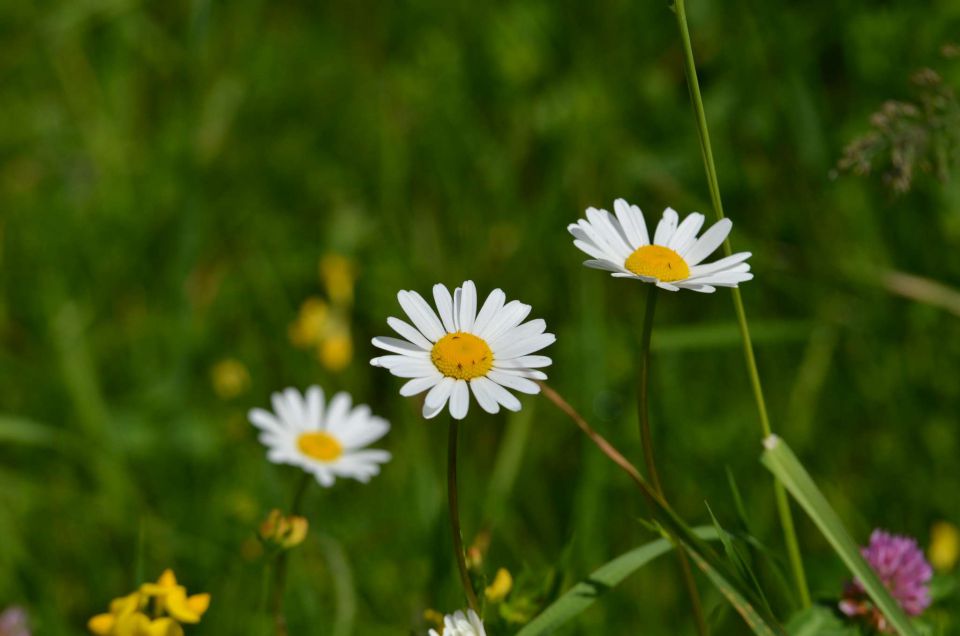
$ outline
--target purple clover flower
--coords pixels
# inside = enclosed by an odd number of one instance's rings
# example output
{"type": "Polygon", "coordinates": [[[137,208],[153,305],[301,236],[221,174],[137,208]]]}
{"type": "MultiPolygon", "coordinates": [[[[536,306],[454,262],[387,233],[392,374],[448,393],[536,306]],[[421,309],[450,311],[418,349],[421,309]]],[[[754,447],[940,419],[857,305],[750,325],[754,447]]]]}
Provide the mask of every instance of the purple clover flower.
{"type": "Polygon", "coordinates": [[[0,613],[0,636],[30,636],[26,611],[19,607],[13,606],[0,613]]]}
{"type": "MultiPolygon", "coordinates": [[[[933,572],[922,551],[914,539],[877,529],[871,534],[869,546],[861,548],[861,553],[890,592],[908,615],[919,616],[931,603],[929,584],[933,572]]],[[[861,582],[856,579],[847,584],[839,606],[843,613],[851,617],[862,617],[875,628],[885,633],[890,629],[887,620],[870,601],[861,582]]]]}

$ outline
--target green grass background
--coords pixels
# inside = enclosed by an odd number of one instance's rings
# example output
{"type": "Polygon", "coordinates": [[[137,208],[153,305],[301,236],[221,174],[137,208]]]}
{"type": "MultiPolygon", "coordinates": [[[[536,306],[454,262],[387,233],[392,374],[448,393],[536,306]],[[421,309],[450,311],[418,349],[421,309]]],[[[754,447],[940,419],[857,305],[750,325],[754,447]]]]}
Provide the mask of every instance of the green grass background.
{"type": "MultiPolygon", "coordinates": [[[[665,2],[382,2],[330,0],[323,2],[77,0],[69,2],[5,2],[0,11],[0,601],[27,605],[41,635],[82,634],[85,619],[134,586],[138,568],[150,579],[172,566],[191,590],[212,592],[213,606],[193,634],[252,634],[261,564],[248,550],[254,527],[270,508],[288,502],[298,471],[268,464],[244,413],[285,386],[345,389],[394,423],[384,443],[395,458],[370,485],[342,481],[307,495],[312,538],[292,556],[289,607],[292,634],[425,634],[422,610],[461,607],[444,508],[445,420],[421,421],[416,402],[398,397],[401,381],[367,365],[371,336],[388,333],[385,316],[399,314],[395,291],[474,279],[483,294],[495,286],[530,304],[558,336],[550,380],[598,429],[639,462],[633,380],[644,287],[585,269],[564,228],[590,205],[608,207],[623,195],[654,219],[665,206],[711,214],[673,16],[665,2]],[[351,324],[357,350],[349,370],[332,374],[287,341],[287,328],[306,296],[321,294],[316,261],[330,250],[352,257],[360,272],[351,324]],[[225,356],[240,359],[251,372],[251,389],[234,400],[220,400],[210,386],[209,368],[225,356]]],[[[860,541],[876,525],[926,538],[932,521],[960,518],[960,321],[947,311],[892,295],[878,283],[878,273],[893,268],[960,285],[960,183],[921,177],[909,194],[896,198],[874,179],[830,175],[845,143],[867,129],[868,116],[886,99],[910,97],[909,73],[940,62],[939,47],[960,33],[960,6],[952,0],[788,3],[692,0],[688,9],[734,248],[750,250],[756,279],[742,287],[775,428],[793,446],[860,541]]],[[[501,565],[537,584],[554,568],[563,587],[652,535],[638,521],[646,512],[632,486],[542,397],[526,397],[520,416],[487,416],[474,407],[464,431],[462,512],[468,541],[482,524],[492,529],[487,574],[501,565]]],[[[724,523],[736,523],[724,470],[734,472],[757,536],[782,554],[769,476],[759,464],[760,436],[728,293],[662,295],[654,338],[652,413],[663,479],[673,502],[694,523],[708,522],[705,500],[724,523]]],[[[666,558],[633,577],[567,629],[569,634],[686,634],[692,630],[674,561],[666,558]]],[[[836,596],[846,573],[811,524],[796,513],[814,596],[836,596]]],[[[723,635],[745,630],[705,581],[703,591],[723,635]]]]}

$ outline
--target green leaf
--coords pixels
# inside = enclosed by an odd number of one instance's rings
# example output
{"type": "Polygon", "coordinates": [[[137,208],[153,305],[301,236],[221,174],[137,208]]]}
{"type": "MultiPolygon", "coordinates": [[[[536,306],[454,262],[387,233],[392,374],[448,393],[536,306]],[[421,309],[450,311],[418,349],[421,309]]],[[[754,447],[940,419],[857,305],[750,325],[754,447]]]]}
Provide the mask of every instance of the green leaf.
{"type": "Polygon", "coordinates": [[[708,503],[707,508],[729,561],[739,575],[742,582],[751,584],[754,589],[768,611],[772,611],[755,574],[748,563],[743,557],[737,549],[734,543],[734,536],[722,527],[708,503]]]}
{"type": "Polygon", "coordinates": [[[838,516],[787,444],[774,434],[764,440],[765,451],[762,456],[762,462],[786,488],[811,518],[848,568],[861,582],[871,599],[901,636],[917,636],[917,632],[897,602],[891,595],[861,554],[858,546],[847,532],[838,516]]]}
{"type": "Polygon", "coordinates": [[[790,636],[857,636],[858,632],[857,628],[843,622],[834,611],[822,606],[814,606],[804,610],[793,616],[786,626],[790,636]]]}
{"type": "MultiPolygon", "coordinates": [[[[671,542],[665,538],[661,538],[634,549],[617,557],[596,570],[586,579],[575,585],[518,632],[517,636],[534,636],[551,633],[589,607],[601,597],[631,574],[650,562],[673,549],[671,542]]],[[[708,526],[693,530],[701,539],[711,540],[718,538],[716,531],[708,526]]]]}
{"type": "Polygon", "coordinates": [[[688,552],[695,562],[717,588],[723,594],[753,632],[759,636],[776,636],[784,634],[783,630],[768,617],[764,617],[757,608],[758,603],[749,599],[734,582],[729,573],[716,568],[699,554],[692,550],[688,552]]]}
{"type": "Polygon", "coordinates": [[[53,446],[57,444],[62,435],[51,427],[25,418],[9,415],[0,415],[0,443],[12,443],[24,445],[47,446],[53,446]]]}

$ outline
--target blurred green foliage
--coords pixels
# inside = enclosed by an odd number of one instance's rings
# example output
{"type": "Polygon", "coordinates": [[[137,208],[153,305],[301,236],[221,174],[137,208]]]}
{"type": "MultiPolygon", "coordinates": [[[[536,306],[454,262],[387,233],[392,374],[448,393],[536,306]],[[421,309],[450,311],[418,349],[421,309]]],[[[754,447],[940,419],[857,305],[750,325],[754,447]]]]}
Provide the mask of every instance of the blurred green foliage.
{"type": "MultiPolygon", "coordinates": [[[[253,531],[269,509],[289,501],[297,470],[268,464],[244,413],[287,385],[346,389],[395,424],[384,444],[395,458],[369,486],[347,481],[307,495],[312,538],[293,554],[288,604],[292,634],[425,634],[422,610],[461,607],[443,504],[444,420],[422,422],[415,403],[397,396],[400,381],[368,366],[370,336],[386,333],[385,317],[399,312],[395,291],[471,279],[530,303],[557,334],[551,380],[612,442],[640,460],[632,393],[642,297],[640,286],[585,269],[564,228],[589,205],[609,207],[623,195],[655,218],[663,207],[710,212],[673,18],[666,3],[524,1],[485,3],[331,1],[321,2],[78,0],[40,3],[5,0],[0,12],[0,601],[25,604],[42,635],[81,634],[86,619],[136,583],[172,566],[191,591],[211,591],[214,603],[194,634],[248,634],[262,577],[253,531]],[[303,299],[323,294],[316,263],[328,251],[351,257],[359,273],[351,322],[356,356],[347,371],[331,373],[286,337],[303,299]],[[239,359],[250,373],[249,389],[231,400],[217,397],[209,372],[223,358],[239,359]]],[[[960,287],[960,181],[917,177],[910,192],[895,197],[876,180],[833,174],[842,150],[886,99],[909,98],[911,72],[932,65],[956,88],[960,75],[939,53],[960,31],[960,5],[953,0],[792,3],[701,0],[688,8],[734,247],[753,251],[756,279],[743,287],[775,428],[791,443],[859,540],[875,525],[925,538],[934,520],[959,518],[960,320],[946,308],[892,294],[885,275],[894,269],[960,287]]],[[[473,413],[465,430],[462,507],[468,543],[481,526],[490,532],[487,575],[504,565],[541,594],[562,588],[653,535],[638,521],[646,512],[634,489],[547,401],[525,397],[523,413],[509,417],[473,413]]],[[[694,523],[709,522],[705,499],[724,525],[738,518],[724,471],[735,474],[755,535],[781,553],[768,475],[757,461],[761,441],[727,292],[664,295],[654,335],[653,419],[663,479],[674,503],[694,523]]],[[[677,634],[691,630],[674,561],[665,558],[639,573],[579,618],[568,633],[677,634]]],[[[798,521],[815,597],[837,596],[846,572],[807,519],[798,521]]],[[[725,635],[745,629],[706,582],[704,594],[725,635]]]]}

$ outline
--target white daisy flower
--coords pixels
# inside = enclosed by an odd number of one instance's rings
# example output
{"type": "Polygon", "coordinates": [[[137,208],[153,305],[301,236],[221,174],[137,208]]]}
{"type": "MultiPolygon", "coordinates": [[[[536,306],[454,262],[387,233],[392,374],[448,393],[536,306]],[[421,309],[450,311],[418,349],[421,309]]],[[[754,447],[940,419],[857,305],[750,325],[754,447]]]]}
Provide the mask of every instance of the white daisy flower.
{"type": "Polygon", "coordinates": [[[665,210],[651,242],[642,212],[637,206],[628,204],[624,199],[617,199],[614,204],[616,215],[591,207],[586,210],[586,218],[568,226],[568,230],[575,238],[574,245],[593,258],[583,263],[588,267],[612,272],[613,277],[632,278],[652,283],[666,290],[677,291],[681,288],[707,293],[715,291],[715,286],[734,287],[753,278],[747,259],[752,255],[748,252],[741,252],[707,264],[700,263],[721,245],[731,230],[732,222],[725,218],[714,224],[697,239],[697,235],[704,224],[705,217],[698,213],[691,213],[678,225],[678,213],[670,207],[665,210]]]}
{"type": "MultiPolygon", "coordinates": [[[[485,630],[482,622],[478,615],[472,609],[468,609],[466,614],[462,611],[458,611],[451,615],[445,615],[442,636],[482,636],[486,636],[485,630]]],[[[441,636],[436,630],[430,628],[429,636],[441,636]]]]}
{"type": "Polygon", "coordinates": [[[536,369],[551,365],[550,357],[532,354],[553,343],[556,336],[545,332],[545,320],[537,319],[520,324],[530,313],[531,307],[516,300],[507,302],[503,290],[494,289],[478,311],[476,288],[472,281],[466,281],[452,293],[441,283],[432,288],[439,316],[416,291],[399,291],[398,298],[401,306],[414,325],[390,316],[386,322],[404,339],[377,337],[372,341],[375,346],[392,353],[371,359],[371,365],[387,368],[395,376],[411,379],[399,390],[402,396],[413,396],[428,390],[423,407],[423,417],[430,419],[441,413],[449,400],[451,416],[461,420],[467,415],[471,390],[482,410],[496,414],[502,406],[511,411],[520,411],[521,403],[508,389],[530,394],[539,393],[539,386],[533,381],[546,379],[546,374],[536,369]]]}
{"type": "Polygon", "coordinates": [[[260,430],[259,440],[268,448],[267,458],[273,463],[297,466],[316,476],[318,482],[325,487],[331,486],[337,477],[352,478],[365,483],[380,471],[380,465],[392,459],[389,452],[377,449],[364,449],[365,446],[381,438],[389,431],[390,425],[385,419],[372,415],[369,406],[363,405],[351,406],[352,400],[349,394],[339,391],[325,406],[323,391],[319,386],[310,386],[304,395],[292,387],[271,395],[274,413],[258,408],[252,409],[248,415],[250,422],[260,430]]]}

